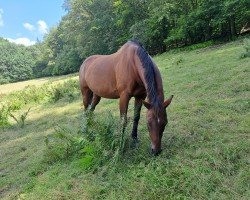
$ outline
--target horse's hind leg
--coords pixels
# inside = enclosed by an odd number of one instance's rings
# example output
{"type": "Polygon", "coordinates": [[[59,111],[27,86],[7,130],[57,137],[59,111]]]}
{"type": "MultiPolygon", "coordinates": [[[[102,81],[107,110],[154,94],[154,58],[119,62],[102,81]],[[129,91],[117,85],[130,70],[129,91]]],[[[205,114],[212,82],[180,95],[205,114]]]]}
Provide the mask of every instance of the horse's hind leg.
{"type": "Polygon", "coordinates": [[[93,111],[94,111],[96,106],[100,101],[101,97],[95,94],[93,94],[92,103],[91,101],[91,106],[90,110],[93,111]]]}
{"type": "Polygon", "coordinates": [[[89,105],[90,105],[92,100],[93,94],[93,93],[88,87],[84,87],[82,90],[83,103],[85,110],[87,110],[89,105]]]}

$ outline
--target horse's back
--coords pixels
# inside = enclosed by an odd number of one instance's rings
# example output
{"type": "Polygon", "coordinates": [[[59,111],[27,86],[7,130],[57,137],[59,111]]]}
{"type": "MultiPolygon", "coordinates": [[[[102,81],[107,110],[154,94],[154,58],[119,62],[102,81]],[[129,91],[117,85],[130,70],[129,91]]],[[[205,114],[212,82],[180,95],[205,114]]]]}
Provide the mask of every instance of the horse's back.
{"type": "Polygon", "coordinates": [[[135,44],[128,42],[120,48],[116,53],[109,55],[98,55],[92,56],[86,59],[82,65],[80,71],[80,80],[84,83],[81,85],[87,85],[93,92],[99,96],[107,98],[119,98],[121,93],[124,91],[132,94],[132,91],[139,79],[138,75],[135,68],[135,58],[137,47],[135,44]]]}

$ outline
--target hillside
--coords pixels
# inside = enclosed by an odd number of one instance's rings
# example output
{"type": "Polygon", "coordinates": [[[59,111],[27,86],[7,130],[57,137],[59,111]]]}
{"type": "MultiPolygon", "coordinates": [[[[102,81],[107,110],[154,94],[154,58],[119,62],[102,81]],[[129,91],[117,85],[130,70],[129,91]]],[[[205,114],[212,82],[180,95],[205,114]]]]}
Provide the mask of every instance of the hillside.
{"type": "MultiPolygon", "coordinates": [[[[64,15],[58,23],[54,24],[47,29],[41,34],[32,36],[34,45],[26,47],[8,42],[5,38],[9,38],[8,34],[0,36],[0,84],[15,82],[35,78],[48,76],[63,75],[78,72],[78,67],[89,55],[100,54],[110,54],[115,52],[127,41],[133,39],[138,39],[146,48],[150,55],[157,55],[172,49],[202,43],[213,43],[231,41],[249,32],[250,26],[249,0],[213,0],[209,1],[205,0],[166,0],[162,1],[150,0],[96,0],[92,1],[80,0],[56,0],[62,3],[61,7],[65,10],[64,15]],[[40,39],[34,42],[35,37],[40,39]]],[[[19,22],[19,26],[12,24],[13,35],[20,31],[15,30],[24,22],[19,22]]],[[[13,14],[7,16],[16,16],[15,6],[10,6],[13,10],[13,14]]],[[[58,5],[53,8],[55,11],[60,9],[58,5]]],[[[24,13],[19,19],[27,13],[32,13],[33,9],[28,12],[24,13]]],[[[40,7],[36,5],[36,10],[40,7]]]]}
{"type": "MultiPolygon", "coordinates": [[[[0,112],[0,199],[146,199],[250,199],[249,181],[250,175],[249,158],[250,152],[249,135],[250,125],[249,98],[249,77],[250,57],[241,58],[244,51],[243,42],[239,40],[231,43],[192,50],[188,49],[171,51],[153,58],[160,69],[164,84],[165,96],[174,94],[174,101],[168,109],[169,123],[164,133],[163,140],[163,151],[158,157],[153,157],[149,152],[150,142],[146,125],[145,108],[142,109],[142,116],[139,125],[139,135],[140,143],[137,148],[130,146],[129,132],[131,128],[129,124],[127,135],[122,137],[119,133],[118,101],[102,99],[93,115],[86,118],[81,107],[81,100],[77,80],[71,80],[65,77],[65,83],[61,82],[57,85],[46,84],[42,86],[33,86],[6,96],[0,99],[1,104],[6,106],[0,112]],[[8,115],[10,111],[18,122],[8,115]],[[21,118],[27,114],[23,125],[21,118]],[[7,114],[8,120],[3,120],[7,114]]],[[[133,101],[130,101],[129,118],[133,116],[133,101]]],[[[0,90],[4,85],[0,85],[0,90]]]]}

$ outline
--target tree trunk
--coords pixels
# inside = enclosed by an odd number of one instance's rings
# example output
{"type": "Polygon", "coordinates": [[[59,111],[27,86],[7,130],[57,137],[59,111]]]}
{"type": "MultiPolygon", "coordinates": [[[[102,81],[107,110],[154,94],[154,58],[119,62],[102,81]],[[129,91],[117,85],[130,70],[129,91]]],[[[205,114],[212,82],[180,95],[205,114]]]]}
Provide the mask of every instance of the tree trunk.
{"type": "Polygon", "coordinates": [[[236,29],[235,24],[235,20],[234,16],[231,16],[230,19],[230,28],[231,36],[236,36],[236,29]]]}

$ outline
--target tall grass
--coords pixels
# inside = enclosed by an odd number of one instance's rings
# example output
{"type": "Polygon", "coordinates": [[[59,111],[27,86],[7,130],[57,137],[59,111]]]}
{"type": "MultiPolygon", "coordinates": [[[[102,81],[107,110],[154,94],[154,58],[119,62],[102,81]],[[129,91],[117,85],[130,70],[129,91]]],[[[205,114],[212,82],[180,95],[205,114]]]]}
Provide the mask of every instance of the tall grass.
{"type": "Polygon", "coordinates": [[[105,116],[101,118],[97,118],[92,112],[84,112],[81,118],[81,125],[78,129],[74,129],[67,127],[58,126],[53,134],[47,136],[45,140],[46,147],[45,158],[45,162],[52,163],[63,160],[68,160],[73,159],[76,164],[81,168],[90,170],[95,171],[105,165],[105,166],[114,167],[121,159],[125,151],[129,149],[129,142],[127,130],[123,131],[120,120],[114,118],[114,116],[109,112],[105,113],[105,116]]]}
{"type": "Polygon", "coordinates": [[[39,87],[33,86],[27,86],[24,90],[11,93],[3,98],[0,102],[4,102],[12,110],[19,110],[25,106],[25,105],[33,103],[39,103],[45,101],[49,101],[54,102],[59,101],[59,100],[64,98],[66,100],[71,101],[76,98],[79,97],[79,84],[77,80],[68,80],[64,82],[56,85],[48,84],[39,87]]]}
{"type": "Polygon", "coordinates": [[[241,58],[245,58],[250,57],[250,38],[245,38],[243,42],[243,44],[244,52],[241,54],[241,58]]]}
{"type": "Polygon", "coordinates": [[[0,127],[3,126],[9,125],[8,119],[10,111],[10,108],[4,105],[0,105],[0,127]]]}
{"type": "Polygon", "coordinates": [[[27,119],[28,113],[29,113],[31,108],[29,108],[29,109],[21,114],[17,117],[10,112],[9,114],[11,118],[12,117],[17,123],[17,125],[18,123],[20,127],[23,128],[25,124],[25,120],[27,119]]]}
{"type": "Polygon", "coordinates": [[[11,113],[22,109],[27,105],[42,103],[48,102],[49,103],[54,103],[60,100],[71,102],[79,97],[79,84],[77,80],[68,80],[56,85],[46,84],[42,86],[38,87],[34,86],[27,86],[24,90],[11,93],[5,96],[1,99],[0,112],[0,126],[5,126],[10,124],[7,118],[12,117],[22,128],[28,113],[24,112],[24,113],[20,115],[20,119],[17,119],[15,115],[11,113]]]}

